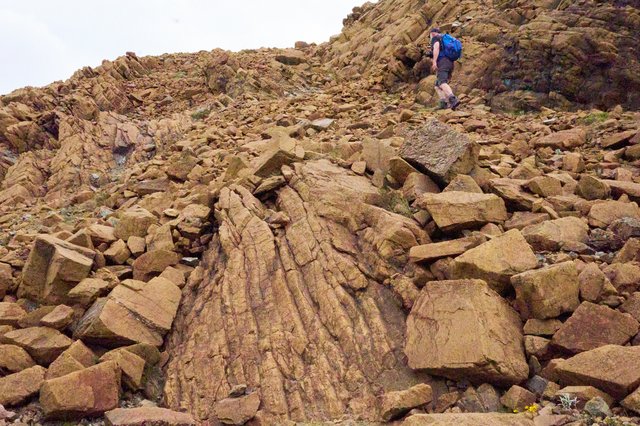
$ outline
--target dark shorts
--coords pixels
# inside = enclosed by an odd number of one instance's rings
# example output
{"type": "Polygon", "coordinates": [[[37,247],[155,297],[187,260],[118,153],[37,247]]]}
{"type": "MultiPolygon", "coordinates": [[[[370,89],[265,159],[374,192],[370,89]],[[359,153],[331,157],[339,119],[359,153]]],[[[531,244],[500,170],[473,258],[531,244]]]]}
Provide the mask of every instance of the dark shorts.
{"type": "Polygon", "coordinates": [[[445,57],[438,60],[437,64],[438,66],[438,70],[436,75],[437,79],[435,85],[437,88],[441,85],[449,82],[454,69],[454,62],[449,59],[445,57]]]}

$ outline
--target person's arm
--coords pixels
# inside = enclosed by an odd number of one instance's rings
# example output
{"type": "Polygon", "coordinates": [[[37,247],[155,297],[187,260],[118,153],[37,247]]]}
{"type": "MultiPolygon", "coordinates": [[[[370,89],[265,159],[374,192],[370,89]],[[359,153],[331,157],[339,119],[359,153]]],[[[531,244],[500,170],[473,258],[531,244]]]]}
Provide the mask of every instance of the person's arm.
{"type": "Polygon", "coordinates": [[[439,55],[440,49],[440,42],[436,42],[434,45],[433,52],[432,67],[434,70],[437,69],[437,60],[439,55]]]}

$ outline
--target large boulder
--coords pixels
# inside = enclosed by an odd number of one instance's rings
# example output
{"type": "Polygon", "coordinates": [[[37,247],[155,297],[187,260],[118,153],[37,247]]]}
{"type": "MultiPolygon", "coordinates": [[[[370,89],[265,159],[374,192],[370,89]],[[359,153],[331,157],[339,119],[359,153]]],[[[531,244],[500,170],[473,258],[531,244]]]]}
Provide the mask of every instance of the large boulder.
{"type": "Polygon", "coordinates": [[[589,225],[582,220],[578,218],[570,216],[568,217],[547,221],[537,224],[527,226],[522,230],[522,234],[527,241],[535,250],[542,251],[556,251],[561,249],[564,245],[574,243],[584,243],[588,240],[589,225]]]}
{"type": "Polygon", "coordinates": [[[640,384],[640,346],[627,347],[616,345],[606,345],[576,355],[558,364],[555,369],[555,373],[564,385],[587,385],[595,387],[607,393],[618,400],[622,399],[637,388],[640,384]]]}
{"type": "Polygon", "coordinates": [[[522,337],[522,325],[516,312],[482,280],[432,281],[427,283],[413,307],[407,321],[407,327],[405,351],[410,367],[456,380],[465,379],[480,383],[486,382],[505,386],[519,383],[526,379],[529,371],[524,353],[522,337]]]}
{"type": "Polygon", "coordinates": [[[635,202],[628,203],[620,201],[606,201],[593,205],[591,208],[588,215],[589,224],[594,227],[606,228],[615,221],[626,217],[636,219],[640,219],[640,209],[635,202]]]}
{"type": "Polygon", "coordinates": [[[638,332],[640,323],[629,314],[619,312],[606,306],[593,304],[594,303],[584,301],[575,311],[572,315],[553,336],[552,343],[561,348],[574,353],[591,350],[601,346],[612,344],[623,345],[630,341],[638,332]]]}
{"type": "Polygon", "coordinates": [[[73,419],[99,415],[107,411],[114,409],[118,406],[120,389],[120,371],[116,363],[112,361],[108,361],[58,378],[45,381],[40,390],[40,400],[45,416],[49,419],[73,419]]]}
{"type": "Polygon", "coordinates": [[[577,269],[574,262],[570,261],[536,270],[527,271],[511,277],[511,282],[516,292],[516,303],[523,318],[547,319],[556,317],[563,313],[574,311],[579,305],[579,285],[577,269]]]}
{"type": "Polygon", "coordinates": [[[49,235],[40,235],[36,239],[23,270],[21,282],[17,296],[53,304],[66,303],[68,293],[72,288],[89,275],[92,269],[95,251],[69,243],[49,235]]]}
{"type": "Polygon", "coordinates": [[[77,340],[50,364],[46,374],[46,380],[64,376],[73,372],[95,365],[96,361],[96,356],[81,340],[77,340]]]}
{"type": "Polygon", "coordinates": [[[414,262],[428,261],[432,261],[440,258],[459,255],[472,248],[476,247],[486,241],[486,238],[482,236],[471,236],[469,237],[416,246],[411,248],[409,254],[410,260],[414,262]]]}
{"type": "Polygon", "coordinates": [[[72,340],[57,330],[46,327],[29,327],[8,332],[0,337],[0,342],[18,346],[26,350],[37,363],[44,365],[48,365],[53,361],[66,349],[73,343],[72,340]]]}
{"type": "Polygon", "coordinates": [[[479,153],[479,146],[465,135],[458,132],[449,126],[432,118],[420,129],[408,135],[400,151],[401,157],[419,170],[427,174],[441,185],[448,183],[459,174],[469,174],[476,165],[479,153]]]}
{"type": "Polygon", "coordinates": [[[142,237],[146,237],[149,226],[157,222],[157,218],[147,210],[140,207],[133,207],[119,214],[119,219],[115,227],[114,236],[119,239],[127,241],[130,236],[142,237]]]}
{"type": "Polygon", "coordinates": [[[487,242],[469,250],[455,259],[451,266],[450,275],[452,279],[475,278],[485,280],[491,288],[501,293],[505,291],[510,285],[510,276],[535,268],[538,264],[537,259],[531,248],[518,229],[513,229],[487,242]]]}
{"type": "Polygon", "coordinates": [[[455,191],[450,191],[437,194],[425,194],[418,198],[416,204],[430,213],[437,226],[444,232],[455,231],[483,225],[487,223],[501,223],[507,219],[507,213],[504,202],[501,198],[493,194],[484,194],[455,191]]]}
{"type": "Polygon", "coordinates": [[[36,394],[43,382],[46,369],[40,366],[34,366],[4,377],[0,377],[0,406],[9,406],[19,404],[23,402],[31,396],[36,394]]]}

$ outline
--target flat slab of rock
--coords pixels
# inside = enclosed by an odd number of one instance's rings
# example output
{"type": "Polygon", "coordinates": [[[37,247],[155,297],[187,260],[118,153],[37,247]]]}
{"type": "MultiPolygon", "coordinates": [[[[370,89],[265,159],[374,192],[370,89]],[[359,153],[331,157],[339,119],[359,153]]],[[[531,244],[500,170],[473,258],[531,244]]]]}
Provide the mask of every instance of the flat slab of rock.
{"type": "Polygon", "coordinates": [[[485,242],[487,238],[480,236],[472,236],[469,237],[435,243],[412,247],[409,252],[410,260],[414,262],[429,261],[445,257],[454,256],[461,254],[485,242]]]}
{"type": "Polygon", "coordinates": [[[167,267],[175,265],[179,262],[180,258],[178,254],[172,251],[166,250],[154,250],[143,254],[134,261],[133,266],[133,278],[136,280],[147,281],[154,276],[163,272],[167,267]]]}
{"type": "Polygon", "coordinates": [[[165,408],[155,407],[138,407],[136,408],[118,408],[105,413],[105,425],[110,426],[195,426],[196,422],[190,414],[170,410],[165,408]]]}
{"type": "Polygon", "coordinates": [[[565,149],[574,148],[583,145],[587,139],[587,132],[582,128],[574,128],[549,134],[538,139],[534,143],[536,147],[550,147],[556,149],[565,149]]]}
{"type": "Polygon", "coordinates": [[[566,385],[589,385],[606,392],[617,400],[623,399],[640,385],[640,346],[631,346],[608,345],[578,354],[558,364],[555,371],[561,382],[566,385]]]}
{"type": "Polygon", "coordinates": [[[252,393],[252,394],[236,398],[227,398],[219,401],[214,404],[213,410],[219,421],[227,425],[235,425],[239,426],[244,424],[255,416],[258,410],[261,401],[258,393],[252,393]]]}
{"type": "Polygon", "coordinates": [[[49,235],[40,235],[36,239],[23,270],[21,283],[18,292],[18,296],[52,304],[65,303],[68,292],[90,274],[95,254],[93,250],[66,242],[49,235]]]}
{"type": "Polygon", "coordinates": [[[36,394],[43,382],[46,369],[40,366],[34,366],[19,372],[0,378],[0,405],[9,406],[19,404],[31,396],[36,394]]]}
{"type": "Polygon", "coordinates": [[[635,219],[640,219],[640,209],[635,202],[628,203],[619,201],[606,201],[604,202],[595,204],[591,208],[588,215],[589,225],[596,227],[606,228],[615,221],[627,217],[635,219]]]}
{"type": "Polygon", "coordinates": [[[435,426],[530,426],[535,426],[534,421],[522,415],[497,413],[445,413],[443,414],[417,414],[409,417],[401,424],[405,426],[420,426],[424,425],[435,426]]]}
{"type": "Polygon", "coordinates": [[[47,327],[30,327],[28,328],[20,329],[9,332],[0,337],[0,342],[15,345],[21,347],[26,350],[37,363],[43,365],[48,365],[53,361],[66,349],[74,342],[57,330],[47,327]]]}
{"type": "Polygon", "coordinates": [[[411,368],[456,380],[464,378],[481,383],[486,382],[499,385],[510,385],[519,383],[527,378],[529,369],[525,359],[522,342],[522,325],[516,312],[482,280],[430,281],[423,289],[407,320],[407,333],[405,351],[411,368]]]}
{"type": "Polygon", "coordinates": [[[575,217],[565,217],[560,219],[545,221],[538,224],[527,226],[522,230],[522,234],[529,244],[537,251],[555,251],[559,250],[565,245],[571,243],[584,243],[588,240],[589,225],[580,219],[575,217]]]}
{"type": "Polygon", "coordinates": [[[11,326],[16,327],[21,319],[27,315],[27,313],[21,306],[16,303],[4,302],[0,302],[0,325],[11,326]]]}
{"type": "Polygon", "coordinates": [[[88,367],[95,365],[96,361],[96,356],[81,340],[77,340],[50,364],[46,374],[46,380],[64,376],[73,372],[82,370],[88,367]]]}
{"type": "Polygon", "coordinates": [[[569,261],[539,269],[528,271],[511,277],[511,282],[516,292],[516,302],[520,313],[523,318],[547,319],[554,318],[565,312],[572,312],[580,305],[579,294],[580,289],[577,270],[574,262],[569,261]]]}
{"type": "Polygon", "coordinates": [[[629,314],[623,313],[605,306],[584,301],[573,314],[554,335],[552,341],[554,345],[574,353],[586,351],[610,344],[624,345],[638,333],[640,323],[629,314]]]}
{"type": "Polygon", "coordinates": [[[34,366],[35,363],[29,354],[21,347],[13,345],[0,345],[0,376],[6,374],[15,373],[34,366]]]}
{"type": "Polygon", "coordinates": [[[433,395],[431,386],[424,384],[419,384],[407,390],[388,392],[382,396],[381,405],[381,417],[383,421],[387,422],[400,416],[415,408],[431,402],[433,395]]]}
{"type": "Polygon", "coordinates": [[[120,213],[119,218],[114,230],[115,237],[125,241],[131,236],[144,237],[147,235],[148,228],[153,224],[157,222],[157,218],[146,209],[139,207],[134,207],[120,213]]]}
{"type": "Polygon", "coordinates": [[[400,151],[400,157],[421,171],[427,174],[442,185],[450,182],[457,174],[469,174],[477,164],[480,147],[465,135],[458,132],[449,126],[435,119],[431,119],[422,128],[408,135],[400,151]]]}
{"type": "Polygon", "coordinates": [[[503,199],[493,194],[484,194],[456,191],[450,191],[437,194],[425,194],[418,198],[416,204],[430,213],[439,228],[446,232],[477,227],[489,223],[501,223],[507,219],[507,212],[503,199]]]}
{"type": "Polygon", "coordinates": [[[58,378],[45,381],[40,391],[40,403],[47,419],[70,419],[98,415],[110,410],[114,409],[118,406],[120,387],[120,371],[116,363],[111,360],[58,378]]]}
{"type": "Polygon", "coordinates": [[[492,288],[500,293],[506,290],[510,285],[511,276],[530,270],[536,267],[538,263],[537,259],[531,248],[518,229],[513,229],[487,242],[469,250],[454,260],[451,267],[450,274],[452,279],[458,279],[473,278],[485,280],[492,288]]]}

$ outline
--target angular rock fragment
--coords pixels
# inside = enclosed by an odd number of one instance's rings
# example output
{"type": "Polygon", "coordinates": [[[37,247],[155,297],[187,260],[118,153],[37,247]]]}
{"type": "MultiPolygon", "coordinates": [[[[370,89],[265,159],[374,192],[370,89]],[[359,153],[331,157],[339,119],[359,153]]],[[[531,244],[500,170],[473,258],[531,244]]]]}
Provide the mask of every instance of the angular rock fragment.
{"type": "Polygon", "coordinates": [[[452,279],[475,278],[485,280],[495,291],[504,292],[510,285],[510,277],[519,273],[535,268],[538,262],[536,257],[531,248],[519,231],[514,229],[483,244],[469,250],[455,259],[451,266],[450,275],[452,279]]]}
{"type": "Polygon", "coordinates": [[[503,405],[512,410],[520,411],[524,411],[526,407],[533,405],[537,401],[536,395],[526,389],[516,385],[514,385],[504,394],[500,400],[503,405]]]}
{"type": "Polygon", "coordinates": [[[105,424],[108,426],[148,426],[152,425],[173,426],[195,426],[196,422],[190,414],[170,410],[165,408],[155,407],[139,407],[135,408],[118,408],[105,412],[105,424]]]}
{"type": "Polygon", "coordinates": [[[58,305],[49,313],[41,318],[40,325],[53,328],[58,330],[62,330],[68,326],[72,322],[74,314],[74,310],[70,307],[65,305],[58,305]]]}
{"type": "Polygon", "coordinates": [[[36,362],[43,365],[48,365],[53,361],[67,348],[72,344],[72,340],[58,331],[54,329],[46,327],[31,327],[12,331],[0,336],[0,342],[22,347],[31,355],[36,362]]]}
{"type": "Polygon", "coordinates": [[[619,201],[606,201],[593,205],[591,208],[588,215],[589,224],[594,227],[606,228],[615,221],[627,217],[635,219],[640,219],[640,209],[635,202],[627,203],[619,201]]]}
{"type": "Polygon", "coordinates": [[[134,208],[131,208],[123,212],[119,215],[119,219],[115,227],[114,234],[116,238],[126,241],[132,236],[141,237],[146,237],[149,226],[157,222],[157,218],[151,213],[145,209],[138,207],[134,208]]]}
{"type": "Polygon", "coordinates": [[[534,143],[536,147],[549,147],[561,149],[569,149],[578,147],[587,142],[587,134],[584,128],[574,128],[553,133],[536,140],[534,143]]]}
{"type": "Polygon", "coordinates": [[[559,219],[541,222],[543,223],[528,226],[522,229],[522,234],[529,244],[537,251],[555,251],[559,250],[565,245],[573,243],[585,243],[588,238],[589,226],[582,220],[575,217],[566,217],[559,219]]]}
{"type": "Polygon", "coordinates": [[[239,426],[244,424],[248,421],[255,417],[261,402],[260,397],[256,392],[249,395],[236,398],[227,398],[219,401],[214,404],[213,410],[219,421],[227,425],[235,425],[239,426]]]}
{"type": "Polygon", "coordinates": [[[425,194],[418,199],[416,204],[429,212],[440,229],[446,232],[480,226],[489,223],[501,223],[507,219],[507,212],[503,200],[495,195],[451,191],[438,194],[425,194]]]}
{"type": "Polygon", "coordinates": [[[46,374],[46,380],[64,376],[73,372],[82,370],[96,364],[96,356],[81,340],[77,340],[50,364],[46,374]]]}
{"type": "Polygon", "coordinates": [[[164,250],[156,250],[147,252],[136,259],[133,264],[133,276],[135,280],[147,281],[155,275],[159,275],[163,271],[170,266],[176,265],[180,259],[178,254],[172,251],[164,250]]]}
{"type": "Polygon", "coordinates": [[[477,144],[447,125],[441,123],[433,118],[425,124],[422,128],[407,136],[405,142],[400,151],[400,156],[419,170],[427,174],[440,184],[449,183],[457,174],[468,174],[476,165],[480,148],[477,144]]]}
{"type": "Polygon", "coordinates": [[[121,372],[121,378],[125,385],[130,389],[134,391],[142,388],[142,384],[145,365],[145,360],[132,352],[125,349],[117,349],[106,353],[100,358],[100,362],[113,361],[117,364],[121,372]]]}
{"type": "Polygon", "coordinates": [[[111,283],[102,279],[94,278],[87,278],[83,280],[68,293],[68,297],[71,303],[76,303],[85,307],[90,305],[92,303],[99,297],[106,295],[113,287],[113,283],[111,283]]]}
{"type": "Polygon", "coordinates": [[[455,256],[463,253],[470,249],[478,246],[486,241],[486,238],[482,236],[473,236],[454,240],[445,241],[412,247],[409,253],[410,260],[414,262],[431,261],[444,257],[455,256]]]}
{"type": "Polygon", "coordinates": [[[0,302],[0,325],[17,326],[20,320],[24,318],[28,314],[21,306],[16,303],[0,302]]]}
{"type": "Polygon", "coordinates": [[[459,425],[472,426],[535,426],[534,421],[522,414],[486,413],[444,413],[442,414],[418,414],[408,417],[402,424],[405,426],[455,426],[459,425]]]}
{"type": "Polygon", "coordinates": [[[426,404],[432,401],[433,393],[430,385],[424,384],[419,384],[409,389],[385,393],[381,399],[381,417],[383,421],[387,422],[398,417],[403,415],[412,409],[426,404]]]}
{"type": "Polygon", "coordinates": [[[23,402],[31,396],[36,394],[43,382],[46,369],[40,366],[34,366],[0,378],[0,405],[11,406],[19,404],[23,402]]]}
{"type": "Polygon", "coordinates": [[[15,373],[34,366],[35,363],[29,354],[22,348],[18,346],[0,344],[0,377],[8,374],[15,373]]]}
{"type": "Polygon", "coordinates": [[[405,349],[410,367],[456,380],[464,378],[477,382],[486,382],[502,385],[516,384],[527,378],[528,370],[522,345],[522,328],[519,318],[513,309],[484,282],[479,280],[449,281],[430,282],[424,287],[407,320],[407,337],[405,349]],[[468,326],[475,323],[475,327],[468,326]]]}

